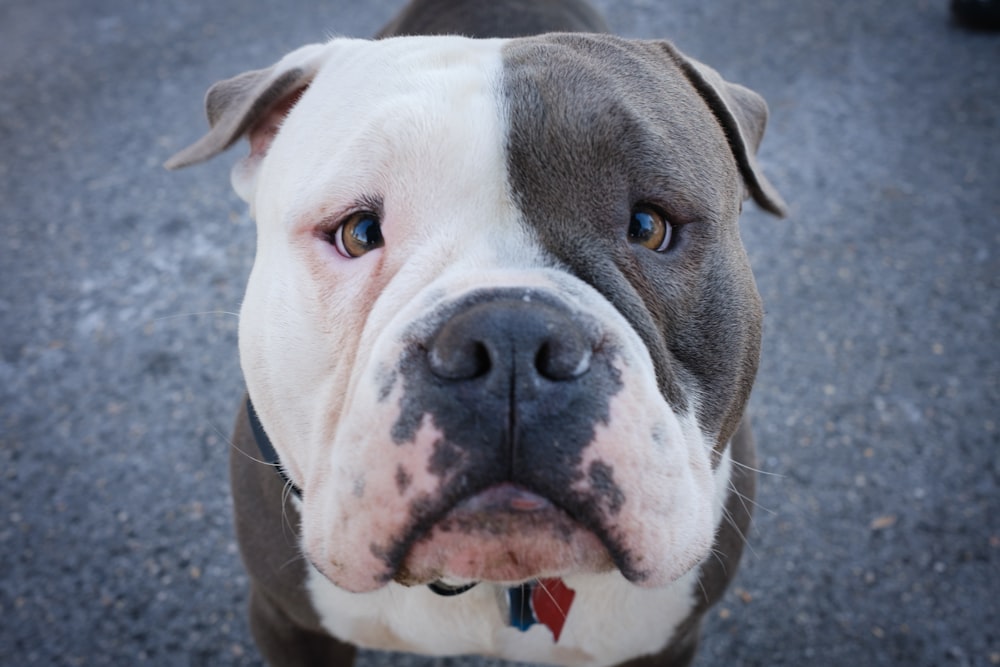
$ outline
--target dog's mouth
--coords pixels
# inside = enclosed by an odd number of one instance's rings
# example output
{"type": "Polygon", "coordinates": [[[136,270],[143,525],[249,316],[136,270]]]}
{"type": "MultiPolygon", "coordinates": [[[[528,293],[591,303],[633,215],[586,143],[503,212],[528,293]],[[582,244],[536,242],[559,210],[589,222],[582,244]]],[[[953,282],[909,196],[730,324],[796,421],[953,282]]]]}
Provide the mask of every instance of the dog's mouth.
{"type": "Polygon", "coordinates": [[[611,554],[619,550],[607,547],[607,542],[548,498],[512,483],[500,483],[464,499],[423,524],[426,528],[414,530],[406,541],[408,546],[392,578],[406,585],[428,584],[445,594],[465,589],[470,583],[482,581],[512,584],[544,577],[556,577],[578,572],[598,572],[610,570],[619,565],[611,554]]]}

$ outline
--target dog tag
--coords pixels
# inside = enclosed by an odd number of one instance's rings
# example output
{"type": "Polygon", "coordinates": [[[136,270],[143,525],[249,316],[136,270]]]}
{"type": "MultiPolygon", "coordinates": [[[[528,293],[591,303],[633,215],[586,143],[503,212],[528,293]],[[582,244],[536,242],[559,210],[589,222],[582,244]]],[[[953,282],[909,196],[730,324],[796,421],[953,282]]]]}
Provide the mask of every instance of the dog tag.
{"type": "Polygon", "coordinates": [[[560,578],[549,578],[507,589],[507,594],[509,609],[510,625],[522,631],[526,631],[536,623],[540,623],[549,628],[553,635],[553,641],[558,642],[575,594],[560,578]]]}
{"type": "Polygon", "coordinates": [[[560,579],[540,579],[533,588],[531,596],[535,614],[539,622],[547,626],[553,633],[554,642],[558,642],[563,627],[576,593],[571,589],[560,579]]]}

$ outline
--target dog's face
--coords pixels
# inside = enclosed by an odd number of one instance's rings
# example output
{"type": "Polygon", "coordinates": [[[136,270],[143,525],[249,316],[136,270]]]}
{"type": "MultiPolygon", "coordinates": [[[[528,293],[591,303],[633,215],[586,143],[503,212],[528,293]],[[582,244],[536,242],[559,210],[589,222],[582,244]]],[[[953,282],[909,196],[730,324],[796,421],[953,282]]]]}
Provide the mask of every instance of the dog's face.
{"type": "Polygon", "coordinates": [[[616,568],[637,585],[662,585],[680,576],[709,554],[728,478],[725,447],[744,410],[757,365],[762,310],[738,234],[737,219],[746,192],[774,211],[781,206],[752,159],[767,113],[760,99],[660,43],[636,43],[608,37],[562,35],[509,41],[438,37],[364,41],[340,40],[299,50],[271,69],[215,90],[213,124],[232,126],[196,159],[202,159],[247,133],[252,155],[234,171],[234,186],[253,208],[258,224],[258,251],[239,320],[241,360],[250,395],[289,475],[303,489],[302,530],[305,556],[335,584],[355,592],[375,589],[394,579],[406,583],[521,580],[616,568]]]}

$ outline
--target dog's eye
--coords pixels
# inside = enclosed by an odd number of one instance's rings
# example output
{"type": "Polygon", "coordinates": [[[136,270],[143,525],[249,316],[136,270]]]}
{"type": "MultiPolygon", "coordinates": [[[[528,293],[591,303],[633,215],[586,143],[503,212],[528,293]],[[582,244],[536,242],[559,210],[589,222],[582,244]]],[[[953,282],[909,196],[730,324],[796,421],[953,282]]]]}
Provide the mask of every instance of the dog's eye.
{"type": "Polygon", "coordinates": [[[640,244],[645,247],[658,252],[663,252],[669,247],[672,235],[672,227],[662,214],[653,208],[646,206],[638,206],[632,212],[628,232],[629,242],[640,244]]]}
{"type": "Polygon", "coordinates": [[[384,245],[379,218],[376,214],[364,210],[350,215],[332,234],[332,240],[337,250],[344,256],[350,258],[355,258],[384,245]]]}

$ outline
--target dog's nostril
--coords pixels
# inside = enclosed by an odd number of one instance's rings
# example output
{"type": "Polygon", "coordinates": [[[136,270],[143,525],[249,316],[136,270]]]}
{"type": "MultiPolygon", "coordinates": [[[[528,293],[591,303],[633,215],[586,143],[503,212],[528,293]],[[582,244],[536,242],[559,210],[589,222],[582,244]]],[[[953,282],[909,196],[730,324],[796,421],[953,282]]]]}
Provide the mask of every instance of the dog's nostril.
{"type": "Polygon", "coordinates": [[[589,345],[578,336],[571,332],[562,332],[559,337],[553,336],[542,342],[535,357],[535,367],[540,376],[557,381],[574,379],[582,375],[589,369],[592,353],[589,345]]]}
{"type": "Polygon", "coordinates": [[[439,377],[451,380],[466,380],[484,376],[488,374],[493,366],[488,349],[482,342],[475,340],[456,341],[452,340],[437,340],[430,350],[428,357],[432,372],[439,377]]]}
{"type": "Polygon", "coordinates": [[[427,348],[427,357],[430,370],[437,377],[446,380],[472,380],[495,376],[506,379],[562,381],[575,380],[589,370],[594,352],[594,346],[588,334],[572,316],[568,310],[540,301],[501,298],[474,304],[447,319],[433,336],[427,348]]]}

